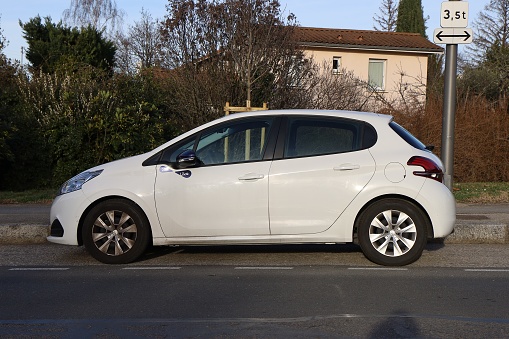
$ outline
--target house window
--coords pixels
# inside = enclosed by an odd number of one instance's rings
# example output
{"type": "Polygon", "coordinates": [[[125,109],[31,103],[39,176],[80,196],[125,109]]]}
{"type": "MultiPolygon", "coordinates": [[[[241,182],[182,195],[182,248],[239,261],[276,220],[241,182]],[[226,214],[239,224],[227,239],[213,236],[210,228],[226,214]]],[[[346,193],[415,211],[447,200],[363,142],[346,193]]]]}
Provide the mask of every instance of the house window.
{"type": "Polygon", "coordinates": [[[341,74],[341,57],[333,57],[332,72],[334,74],[341,74]]]}
{"type": "Polygon", "coordinates": [[[380,59],[369,59],[368,78],[369,85],[375,90],[381,91],[385,90],[385,78],[386,60],[380,59]]]}

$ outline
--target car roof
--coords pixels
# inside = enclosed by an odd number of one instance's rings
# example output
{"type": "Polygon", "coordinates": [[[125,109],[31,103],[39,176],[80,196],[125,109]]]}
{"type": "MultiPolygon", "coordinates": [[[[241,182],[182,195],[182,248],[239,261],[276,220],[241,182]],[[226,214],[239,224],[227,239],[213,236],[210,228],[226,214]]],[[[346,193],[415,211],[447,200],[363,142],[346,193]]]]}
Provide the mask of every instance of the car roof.
{"type": "Polygon", "coordinates": [[[392,116],[388,115],[371,112],[366,112],[343,110],[325,110],[303,109],[286,109],[282,110],[272,110],[258,111],[239,113],[234,113],[216,120],[213,122],[217,123],[220,120],[225,120],[236,119],[244,117],[261,116],[265,116],[270,115],[270,116],[293,115],[320,116],[325,116],[338,117],[350,119],[369,121],[377,121],[379,122],[384,120],[388,122],[392,120],[392,116]]]}

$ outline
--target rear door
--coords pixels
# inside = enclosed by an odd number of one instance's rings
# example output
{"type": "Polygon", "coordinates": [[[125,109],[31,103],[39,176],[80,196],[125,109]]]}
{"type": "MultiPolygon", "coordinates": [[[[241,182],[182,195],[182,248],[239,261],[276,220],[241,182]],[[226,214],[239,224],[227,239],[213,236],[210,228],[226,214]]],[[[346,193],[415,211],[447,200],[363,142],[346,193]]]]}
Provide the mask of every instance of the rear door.
{"type": "Polygon", "coordinates": [[[330,227],[350,203],[372,178],[375,168],[375,162],[366,147],[375,143],[376,135],[373,128],[363,122],[329,117],[289,117],[278,142],[277,155],[282,159],[273,161],[269,178],[269,195],[270,229],[272,235],[291,235],[322,232],[330,227]]]}

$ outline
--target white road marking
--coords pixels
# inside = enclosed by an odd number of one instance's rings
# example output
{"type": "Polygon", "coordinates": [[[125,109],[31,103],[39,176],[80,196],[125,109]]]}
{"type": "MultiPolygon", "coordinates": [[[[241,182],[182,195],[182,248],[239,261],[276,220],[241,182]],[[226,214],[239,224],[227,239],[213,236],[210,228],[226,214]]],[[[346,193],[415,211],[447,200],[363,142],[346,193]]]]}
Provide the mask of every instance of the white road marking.
{"type": "Polygon", "coordinates": [[[292,267],[257,267],[246,266],[242,267],[236,267],[233,269],[240,270],[291,270],[294,268],[292,267]]]}
{"type": "Polygon", "coordinates": [[[391,271],[408,271],[408,269],[406,268],[399,268],[381,267],[351,267],[353,268],[348,268],[348,270],[374,270],[391,271]]]}
{"type": "Polygon", "coordinates": [[[465,269],[466,272],[509,272],[509,269],[465,269]]]}
{"type": "Polygon", "coordinates": [[[182,268],[180,267],[126,267],[122,269],[125,270],[179,270],[182,268]]]}
{"type": "Polygon", "coordinates": [[[69,268],[11,268],[10,271],[60,271],[69,270],[69,268]]]}

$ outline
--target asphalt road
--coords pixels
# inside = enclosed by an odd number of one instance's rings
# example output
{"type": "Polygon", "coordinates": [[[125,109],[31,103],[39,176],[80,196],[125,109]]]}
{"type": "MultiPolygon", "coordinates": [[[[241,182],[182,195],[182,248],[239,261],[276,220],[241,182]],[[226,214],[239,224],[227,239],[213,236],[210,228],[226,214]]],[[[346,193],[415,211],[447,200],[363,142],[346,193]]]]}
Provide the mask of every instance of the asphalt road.
{"type": "MultiPolygon", "coordinates": [[[[369,263],[356,245],[243,246],[193,247],[159,247],[151,249],[141,259],[130,265],[108,266],[96,261],[81,247],[45,244],[0,245],[0,337],[40,337],[63,338],[87,337],[250,338],[367,338],[454,337],[458,338],[509,337],[509,246],[505,244],[474,244],[466,245],[435,243],[428,244],[421,258],[414,264],[400,268],[385,268],[369,263]]],[[[49,205],[0,206],[0,219],[9,218],[47,222],[49,205]]],[[[475,220],[489,212],[490,218],[506,220],[507,205],[496,205],[491,209],[462,206],[458,211],[465,221],[475,220]]]]}
{"type": "Polygon", "coordinates": [[[379,267],[367,261],[358,247],[352,245],[272,246],[170,247],[156,247],[134,264],[114,266],[103,265],[91,258],[83,248],[46,243],[30,245],[0,245],[0,337],[48,337],[57,338],[98,337],[239,338],[341,338],[456,337],[466,338],[509,337],[509,245],[475,245],[429,244],[420,260],[409,266],[398,268],[379,267]]]}
{"type": "Polygon", "coordinates": [[[417,267],[395,268],[381,268],[346,266],[238,266],[234,265],[150,266],[129,265],[125,266],[87,266],[1,267],[0,312],[0,337],[20,336],[68,338],[81,337],[103,337],[240,338],[339,338],[343,337],[376,338],[440,337],[472,338],[509,336],[509,269],[421,268],[417,267]]]}

